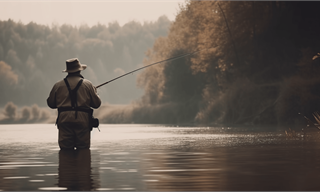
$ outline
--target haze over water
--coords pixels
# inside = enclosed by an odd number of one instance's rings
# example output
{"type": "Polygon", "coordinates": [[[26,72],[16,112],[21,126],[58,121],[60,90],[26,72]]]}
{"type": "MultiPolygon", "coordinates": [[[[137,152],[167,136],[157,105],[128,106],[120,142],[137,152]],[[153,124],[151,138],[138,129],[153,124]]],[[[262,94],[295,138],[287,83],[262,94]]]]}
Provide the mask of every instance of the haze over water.
{"type": "Polygon", "coordinates": [[[320,186],[318,182],[319,172],[319,142],[314,137],[300,138],[288,138],[283,131],[262,131],[256,128],[208,127],[185,127],[158,125],[124,125],[101,124],[100,128],[101,132],[95,129],[92,131],[91,149],[72,153],[60,151],[57,143],[58,131],[53,124],[16,124],[14,125],[1,125],[0,148],[0,190],[106,190],[197,190],[319,190],[320,186]]]}

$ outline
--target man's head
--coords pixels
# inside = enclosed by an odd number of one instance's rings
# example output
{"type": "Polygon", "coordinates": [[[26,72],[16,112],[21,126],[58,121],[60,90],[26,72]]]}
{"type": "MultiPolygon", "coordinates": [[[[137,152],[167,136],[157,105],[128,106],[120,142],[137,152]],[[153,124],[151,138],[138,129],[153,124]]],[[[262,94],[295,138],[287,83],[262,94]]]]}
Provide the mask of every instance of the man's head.
{"type": "Polygon", "coordinates": [[[70,59],[66,60],[66,69],[62,71],[64,72],[73,73],[84,70],[86,69],[87,65],[83,64],[81,64],[79,60],[76,58],[72,58],[74,59],[70,59]]]}

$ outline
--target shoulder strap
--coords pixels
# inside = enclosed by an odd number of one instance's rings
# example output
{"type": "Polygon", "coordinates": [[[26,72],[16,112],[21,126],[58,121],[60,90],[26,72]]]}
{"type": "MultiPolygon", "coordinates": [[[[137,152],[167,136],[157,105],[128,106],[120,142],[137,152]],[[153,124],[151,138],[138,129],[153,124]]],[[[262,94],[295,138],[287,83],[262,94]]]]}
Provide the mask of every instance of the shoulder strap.
{"type": "MultiPolygon", "coordinates": [[[[80,80],[75,88],[76,89],[72,89],[76,91],[78,90],[78,89],[81,85],[83,81],[83,79],[80,79],[80,80]]],[[[65,83],[69,91],[71,91],[71,89],[69,84],[67,80],[67,78],[64,78],[65,83]]]]}
{"type": "Polygon", "coordinates": [[[77,92],[83,81],[83,79],[80,79],[80,80],[76,86],[72,91],[70,87],[70,86],[67,80],[67,78],[64,78],[64,80],[69,92],[69,96],[71,101],[72,108],[74,108],[76,112],[75,115],[76,120],[77,118],[77,106],[78,108],[77,103],[77,92]]]}
{"type": "Polygon", "coordinates": [[[83,79],[80,79],[80,80],[77,85],[73,90],[73,91],[77,92],[83,81],[83,79]]]}
{"type": "Polygon", "coordinates": [[[64,80],[69,92],[71,91],[70,85],[69,84],[66,77],[65,79],[64,77],[64,80]]]}

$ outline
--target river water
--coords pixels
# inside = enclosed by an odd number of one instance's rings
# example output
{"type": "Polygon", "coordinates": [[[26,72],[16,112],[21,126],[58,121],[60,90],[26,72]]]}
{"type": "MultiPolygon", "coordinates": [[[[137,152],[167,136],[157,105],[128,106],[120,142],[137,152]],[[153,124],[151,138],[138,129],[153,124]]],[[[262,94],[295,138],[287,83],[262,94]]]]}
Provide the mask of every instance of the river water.
{"type": "Polygon", "coordinates": [[[164,190],[177,191],[185,191],[226,190],[230,191],[241,190],[262,190],[266,191],[295,190],[303,191],[308,190],[320,191],[320,157],[319,142],[317,137],[312,137],[320,133],[314,132],[308,136],[287,137],[284,131],[267,131],[251,128],[207,127],[184,127],[157,125],[100,125],[100,133],[96,128],[91,133],[91,149],[71,152],[60,151],[57,142],[58,131],[54,125],[48,124],[16,124],[14,125],[0,125],[0,190],[7,191],[17,190],[21,191],[28,190],[125,190],[132,191],[137,190],[160,191],[164,190]]]}

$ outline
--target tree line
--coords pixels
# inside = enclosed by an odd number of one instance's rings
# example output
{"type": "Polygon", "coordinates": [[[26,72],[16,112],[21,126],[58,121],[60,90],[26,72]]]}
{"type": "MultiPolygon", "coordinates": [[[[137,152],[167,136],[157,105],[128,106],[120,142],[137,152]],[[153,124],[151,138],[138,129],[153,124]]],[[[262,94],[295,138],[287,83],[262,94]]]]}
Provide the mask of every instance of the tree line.
{"type": "MultiPolygon", "coordinates": [[[[25,24],[11,20],[4,21],[0,21],[0,86],[1,90],[0,95],[1,100],[0,103],[3,106],[9,102],[12,102],[19,106],[36,104],[42,107],[46,106],[46,99],[54,83],[63,78],[66,74],[61,72],[65,67],[65,60],[76,57],[79,58],[80,62],[88,65],[88,69],[83,72],[84,77],[92,81],[95,86],[128,71],[136,68],[142,65],[145,51],[153,45],[154,40],[158,37],[167,35],[169,25],[171,23],[166,16],[161,16],[157,21],[141,23],[133,21],[121,26],[116,22],[105,25],[98,24],[94,26],[90,27],[84,24],[78,27],[66,24],[48,26],[42,25],[32,22],[25,24]]],[[[136,73],[132,77],[111,84],[106,88],[99,89],[100,95],[105,102],[122,104],[128,103],[142,94],[142,90],[136,89],[135,79],[136,73]]]]}
{"type": "Polygon", "coordinates": [[[250,125],[294,125],[301,119],[299,112],[311,117],[313,112],[320,110],[320,98],[319,59],[312,60],[313,56],[320,51],[320,44],[318,35],[320,31],[320,13],[317,9],[320,2],[303,2],[273,1],[269,2],[251,1],[190,1],[180,7],[180,11],[171,25],[167,36],[157,38],[152,48],[147,51],[146,55],[145,64],[160,60],[184,53],[192,52],[196,50],[203,50],[195,55],[174,61],[148,68],[139,75],[137,81],[139,86],[144,89],[143,96],[132,105],[107,112],[103,116],[103,122],[110,123],[124,122],[147,123],[172,123],[250,125]]]}

